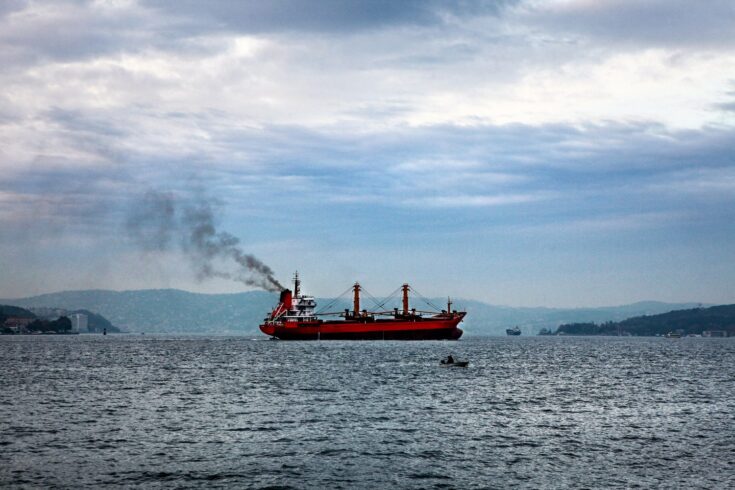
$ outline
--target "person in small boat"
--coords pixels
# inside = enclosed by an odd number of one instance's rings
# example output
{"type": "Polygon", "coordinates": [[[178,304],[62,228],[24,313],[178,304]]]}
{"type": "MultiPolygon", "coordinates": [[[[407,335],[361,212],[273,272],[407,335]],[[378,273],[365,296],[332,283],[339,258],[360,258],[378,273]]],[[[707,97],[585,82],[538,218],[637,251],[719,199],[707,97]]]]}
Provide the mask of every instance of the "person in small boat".
{"type": "Polygon", "coordinates": [[[446,364],[453,364],[455,362],[453,357],[454,356],[450,355],[446,358],[446,364]]]}

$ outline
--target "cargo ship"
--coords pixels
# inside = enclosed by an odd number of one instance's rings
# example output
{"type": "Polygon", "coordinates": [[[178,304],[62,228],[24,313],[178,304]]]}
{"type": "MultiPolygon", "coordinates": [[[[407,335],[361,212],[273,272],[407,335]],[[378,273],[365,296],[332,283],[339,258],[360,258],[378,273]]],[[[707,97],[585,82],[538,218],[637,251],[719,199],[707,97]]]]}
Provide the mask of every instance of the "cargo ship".
{"type": "Polygon", "coordinates": [[[387,300],[377,306],[379,311],[370,311],[360,308],[362,286],[356,282],[350,290],[353,297],[353,310],[346,309],[340,312],[317,313],[315,297],[301,294],[300,281],[297,273],[294,279],[294,290],[285,289],[281,292],[279,302],[260,326],[260,330],[265,334],[280,340],[458,340],[464,332],[456,326],[465,318],[466,312],[453,310],[451,300],[447,300],[447,309],[439,311],[420,311],[414,308],[409,308],[409,292],[413,289],[407,284],[403,284],[399,289],[402,294],[402,309],[380,310],[387,300]],[[323,319],[331,316],[338,318],[332,319],[323,319]]]}

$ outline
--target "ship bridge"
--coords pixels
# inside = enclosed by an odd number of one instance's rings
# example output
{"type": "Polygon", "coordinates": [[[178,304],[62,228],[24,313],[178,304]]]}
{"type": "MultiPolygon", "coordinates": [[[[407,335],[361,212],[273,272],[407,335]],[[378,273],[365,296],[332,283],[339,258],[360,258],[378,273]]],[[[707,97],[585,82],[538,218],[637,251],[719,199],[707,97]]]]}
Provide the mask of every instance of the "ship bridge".
{"type": "Polygon", "coordinates": [[[297,271],[294,277],[294,291],[290,305],[285,305],[288,309],[278,316],[278,320],[285,321],[317,321],[317,317],[315,313],[316,304],[314,296],[302,295],[300,289],[300,279],[297,271]]]}
{"type": "Polygon", "coordinates": [[[281,317],[284,320],[296,320],[300,321],[309,320],[316,320],[317,318],[315,314],[316,303],[313,296],[295,296],[292,300],[291,308],[281,317]]]}

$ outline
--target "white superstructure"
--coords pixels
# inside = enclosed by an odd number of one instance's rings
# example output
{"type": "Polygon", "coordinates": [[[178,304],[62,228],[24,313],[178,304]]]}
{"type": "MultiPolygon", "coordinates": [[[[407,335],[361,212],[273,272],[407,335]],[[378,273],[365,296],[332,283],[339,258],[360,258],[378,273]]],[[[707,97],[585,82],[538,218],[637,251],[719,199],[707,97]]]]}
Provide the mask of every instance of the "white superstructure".
{"type": "Polygon", "coordinates": [[[72,332],[81,333],[88,333],[88,316],[85,314],[79,313],[75,313],[69,316],[72,324],[72,332]]]}
{"type": "Polygon", "coordinates": [[[284,314],[280,316],[281,320],[313,321],[317,320],[315,313],[316,303],[313,296],[301,295],[300,288],[300,282],[297,271],[294,280],[294,292],[291,303],[291,307],[284,314]]]}

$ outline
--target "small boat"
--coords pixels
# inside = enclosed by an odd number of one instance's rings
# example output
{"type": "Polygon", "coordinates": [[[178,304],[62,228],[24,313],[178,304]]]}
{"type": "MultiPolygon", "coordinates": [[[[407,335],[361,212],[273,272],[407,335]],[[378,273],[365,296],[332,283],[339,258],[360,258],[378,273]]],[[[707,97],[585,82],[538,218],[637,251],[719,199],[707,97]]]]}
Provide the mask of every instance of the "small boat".
{"type": "Polygon", "coordinates": [[[669,332],[664,336],[667,338],[681,338],[681,334],[677,332],[669,332]]]}
{"type": "Polygon", "coordinates": [[[507,330],[506,328],[506,334],[509,336],[517,336],[521,335],[521,331],[519,327],[517,326],[516,326],[512,329],[508,328],[507,330]]]}
{"type": "Polygon", "coordinates": [[[443,367],[468,367],[469,361],[460,361],[450,360],[445,358],[440,361],[440,365],[443,367]]]}

